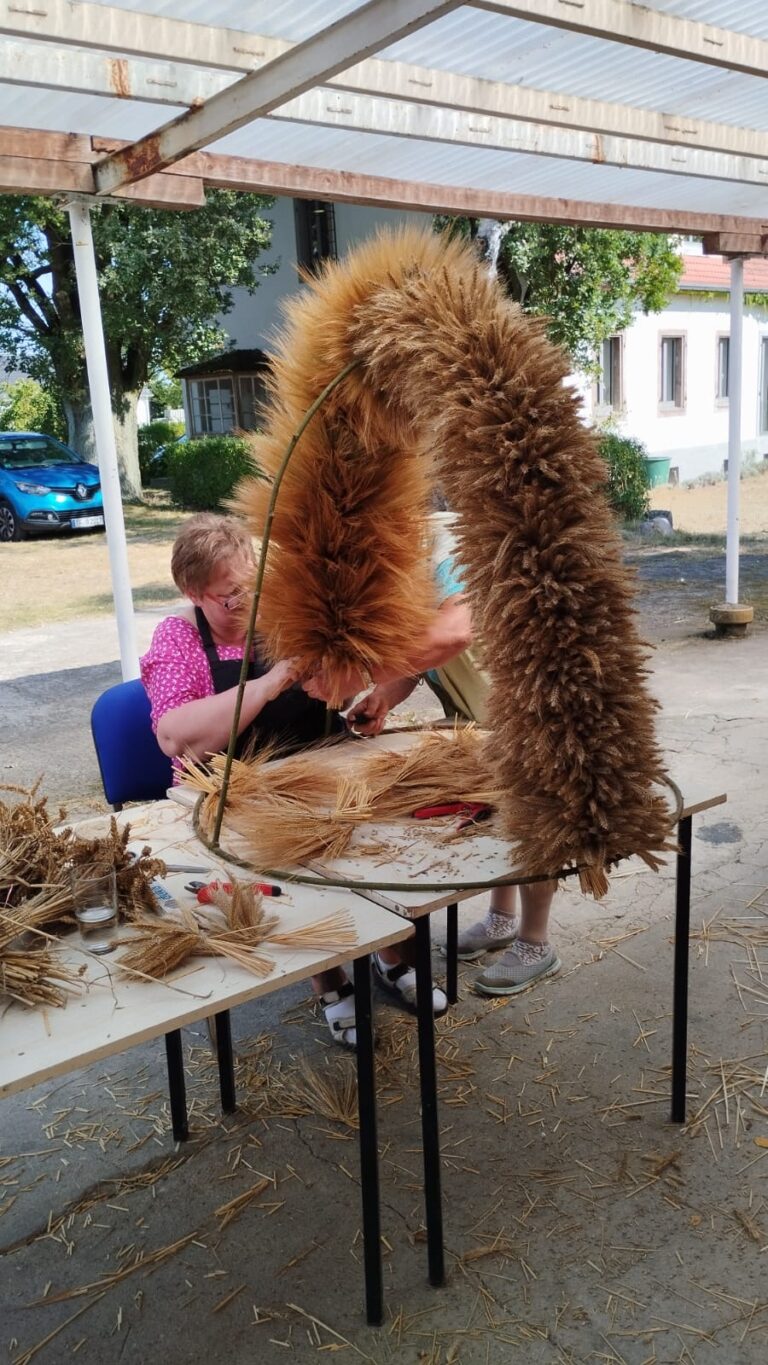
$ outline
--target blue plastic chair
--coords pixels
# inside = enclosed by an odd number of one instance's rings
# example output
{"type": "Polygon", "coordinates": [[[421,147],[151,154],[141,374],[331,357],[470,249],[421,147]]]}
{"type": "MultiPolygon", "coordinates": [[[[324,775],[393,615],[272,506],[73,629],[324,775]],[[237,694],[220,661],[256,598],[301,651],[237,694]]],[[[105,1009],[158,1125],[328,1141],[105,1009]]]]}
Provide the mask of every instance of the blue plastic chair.
{"type": "Polygon", "coordinates": [[[96,700],[91,713],[91,728],[106,799],[118,811],[126,801],[146,801],[163,799],[173,780],[172,762],[161,750],[152,731],[150,702],[142,682],[137,679],[112,686],[96,700]]]}
{"type": "MultiPolygon", "coordinates": [[[[96,700],[91,713],[91,728],[106,799],[118,811],[126,801],[147,801],[163,799],[172,783],[173,773],[171,760],[161,750],[151,728],[151,706],[141,680],[132,680],[111,687],[96,700]]],[[[175,1029],[165,1035],[173,1135],[177,1142],[187,1138],[188,1130],[181,1030],[175,1029]]],[[[216,1045],[222,1104],[225,1113],[236,1109],[234,1070],[229,1014],[224,1010],[215,1016],[215,1029],[211,1033],[216,1045]]]]}

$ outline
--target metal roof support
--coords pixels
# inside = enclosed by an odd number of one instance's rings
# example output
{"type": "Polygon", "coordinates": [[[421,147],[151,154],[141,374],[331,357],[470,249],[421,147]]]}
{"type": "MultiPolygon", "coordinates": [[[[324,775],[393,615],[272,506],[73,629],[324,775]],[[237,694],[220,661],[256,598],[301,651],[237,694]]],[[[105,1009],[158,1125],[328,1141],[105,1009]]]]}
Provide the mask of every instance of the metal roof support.
{"type": "Polygon", "coordinates": [[[742,257],[733,257],[730,263],[730,324],[728,366],[728,403],[729,407],[728,438],[727,538],[726,547],[726,605],[737,605],[739,601],[739,538],[741,439],[742,377],[744,284],[742,257]]]}
{"type": "Polygon", "coordinates": [[[292,98],[316,86],[343,69],[458,8],[462,0],[371,0],[366,4],[217,95],[200,107],[188,112],[108,159],[94,169],[98,194],[104,195],[170,165],[186,155],[265,115],[292,98]]]}
{"type": "Polygon", "coordinates": [[[122,502],[107,364],[89,206],[77,200],[68,205],[86,357],[88,378],[100,474],[123,679],[128,680],[139,676],[139,663],[122,502]]]}

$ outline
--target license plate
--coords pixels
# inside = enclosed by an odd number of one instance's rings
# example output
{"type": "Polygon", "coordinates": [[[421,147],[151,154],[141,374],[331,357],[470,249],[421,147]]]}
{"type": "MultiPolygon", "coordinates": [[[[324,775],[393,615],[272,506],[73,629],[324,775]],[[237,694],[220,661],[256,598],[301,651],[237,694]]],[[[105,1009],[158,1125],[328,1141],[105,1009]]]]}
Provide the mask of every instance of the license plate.
{"type": "Polygon", "coordinates": [[[103,516],[93,516],[73,517],[70,522],[72,529],[86,529],[104,525],[104,521],[103,516]]]}

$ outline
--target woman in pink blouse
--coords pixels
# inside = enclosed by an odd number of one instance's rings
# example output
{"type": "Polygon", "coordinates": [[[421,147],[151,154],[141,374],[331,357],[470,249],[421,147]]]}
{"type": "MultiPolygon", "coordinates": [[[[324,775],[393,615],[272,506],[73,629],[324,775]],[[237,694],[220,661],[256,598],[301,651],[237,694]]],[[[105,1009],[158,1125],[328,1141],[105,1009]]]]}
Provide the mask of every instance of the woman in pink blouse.
{"type": "MultiPolygon", "coordinates": [[[[245,528],[233,518],[204,513],[189,519],[173,544],[171,566],[173,580],[188,603],[157,625],[148,653],[141,659],[141,676],[151,704],[153,728],[162,751],[175,760],[187,752],[200,759],[227,748],[245,645],[241,606],[253,568],[252,542],[245,528]]],[[[293,661],[283,659],[269,668],[254,645],[240,715],[237,753],[278,739],[284,752],[295,751],[327,735],[327,713],[325,703],[307,695],[300,685],[293,661]]],[[[340,968],[313,978],[334,1041],[350,1047],[356,1042],[353,987],[340,968]]],[[[415,972],[402,963],[398,994],[411,1006],[410,993],[415,997],[415,972]]],[[[445,994],[435,987],[435,1013],[443,1013],[447,1006],[445,994]]],[[[331,733],[345,731],[345,724],[337,712],[331,712],[331,733]]],[[[399,963],[397,950],[384,950],[388,961],[399,963]]]]}

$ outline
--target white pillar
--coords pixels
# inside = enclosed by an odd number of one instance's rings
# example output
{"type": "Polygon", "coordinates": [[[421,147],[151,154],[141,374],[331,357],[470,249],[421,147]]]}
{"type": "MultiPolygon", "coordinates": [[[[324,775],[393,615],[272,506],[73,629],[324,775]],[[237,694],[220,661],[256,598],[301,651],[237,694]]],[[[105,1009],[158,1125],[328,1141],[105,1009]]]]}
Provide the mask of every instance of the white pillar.
{"type": "Polygon", "coordinates": [[[107,539],[123,680],[139,677],[139,664],[119,474],[105,346],[89,207],[86,203],[74,202],[68,205],[86,357],[88,378],[102,491],[107,539]]]}
{"type": "Polygon", "coordinates": [[[743,258],[732,258],[730,264],[730,327],[728,373],[729,431],[728,448],[727,525],[726,560],[726,604],[736,606],[739,601],[739,512],[740,490],[742,373],[743,307],[744,292],[743,283],[743,258]]]}

